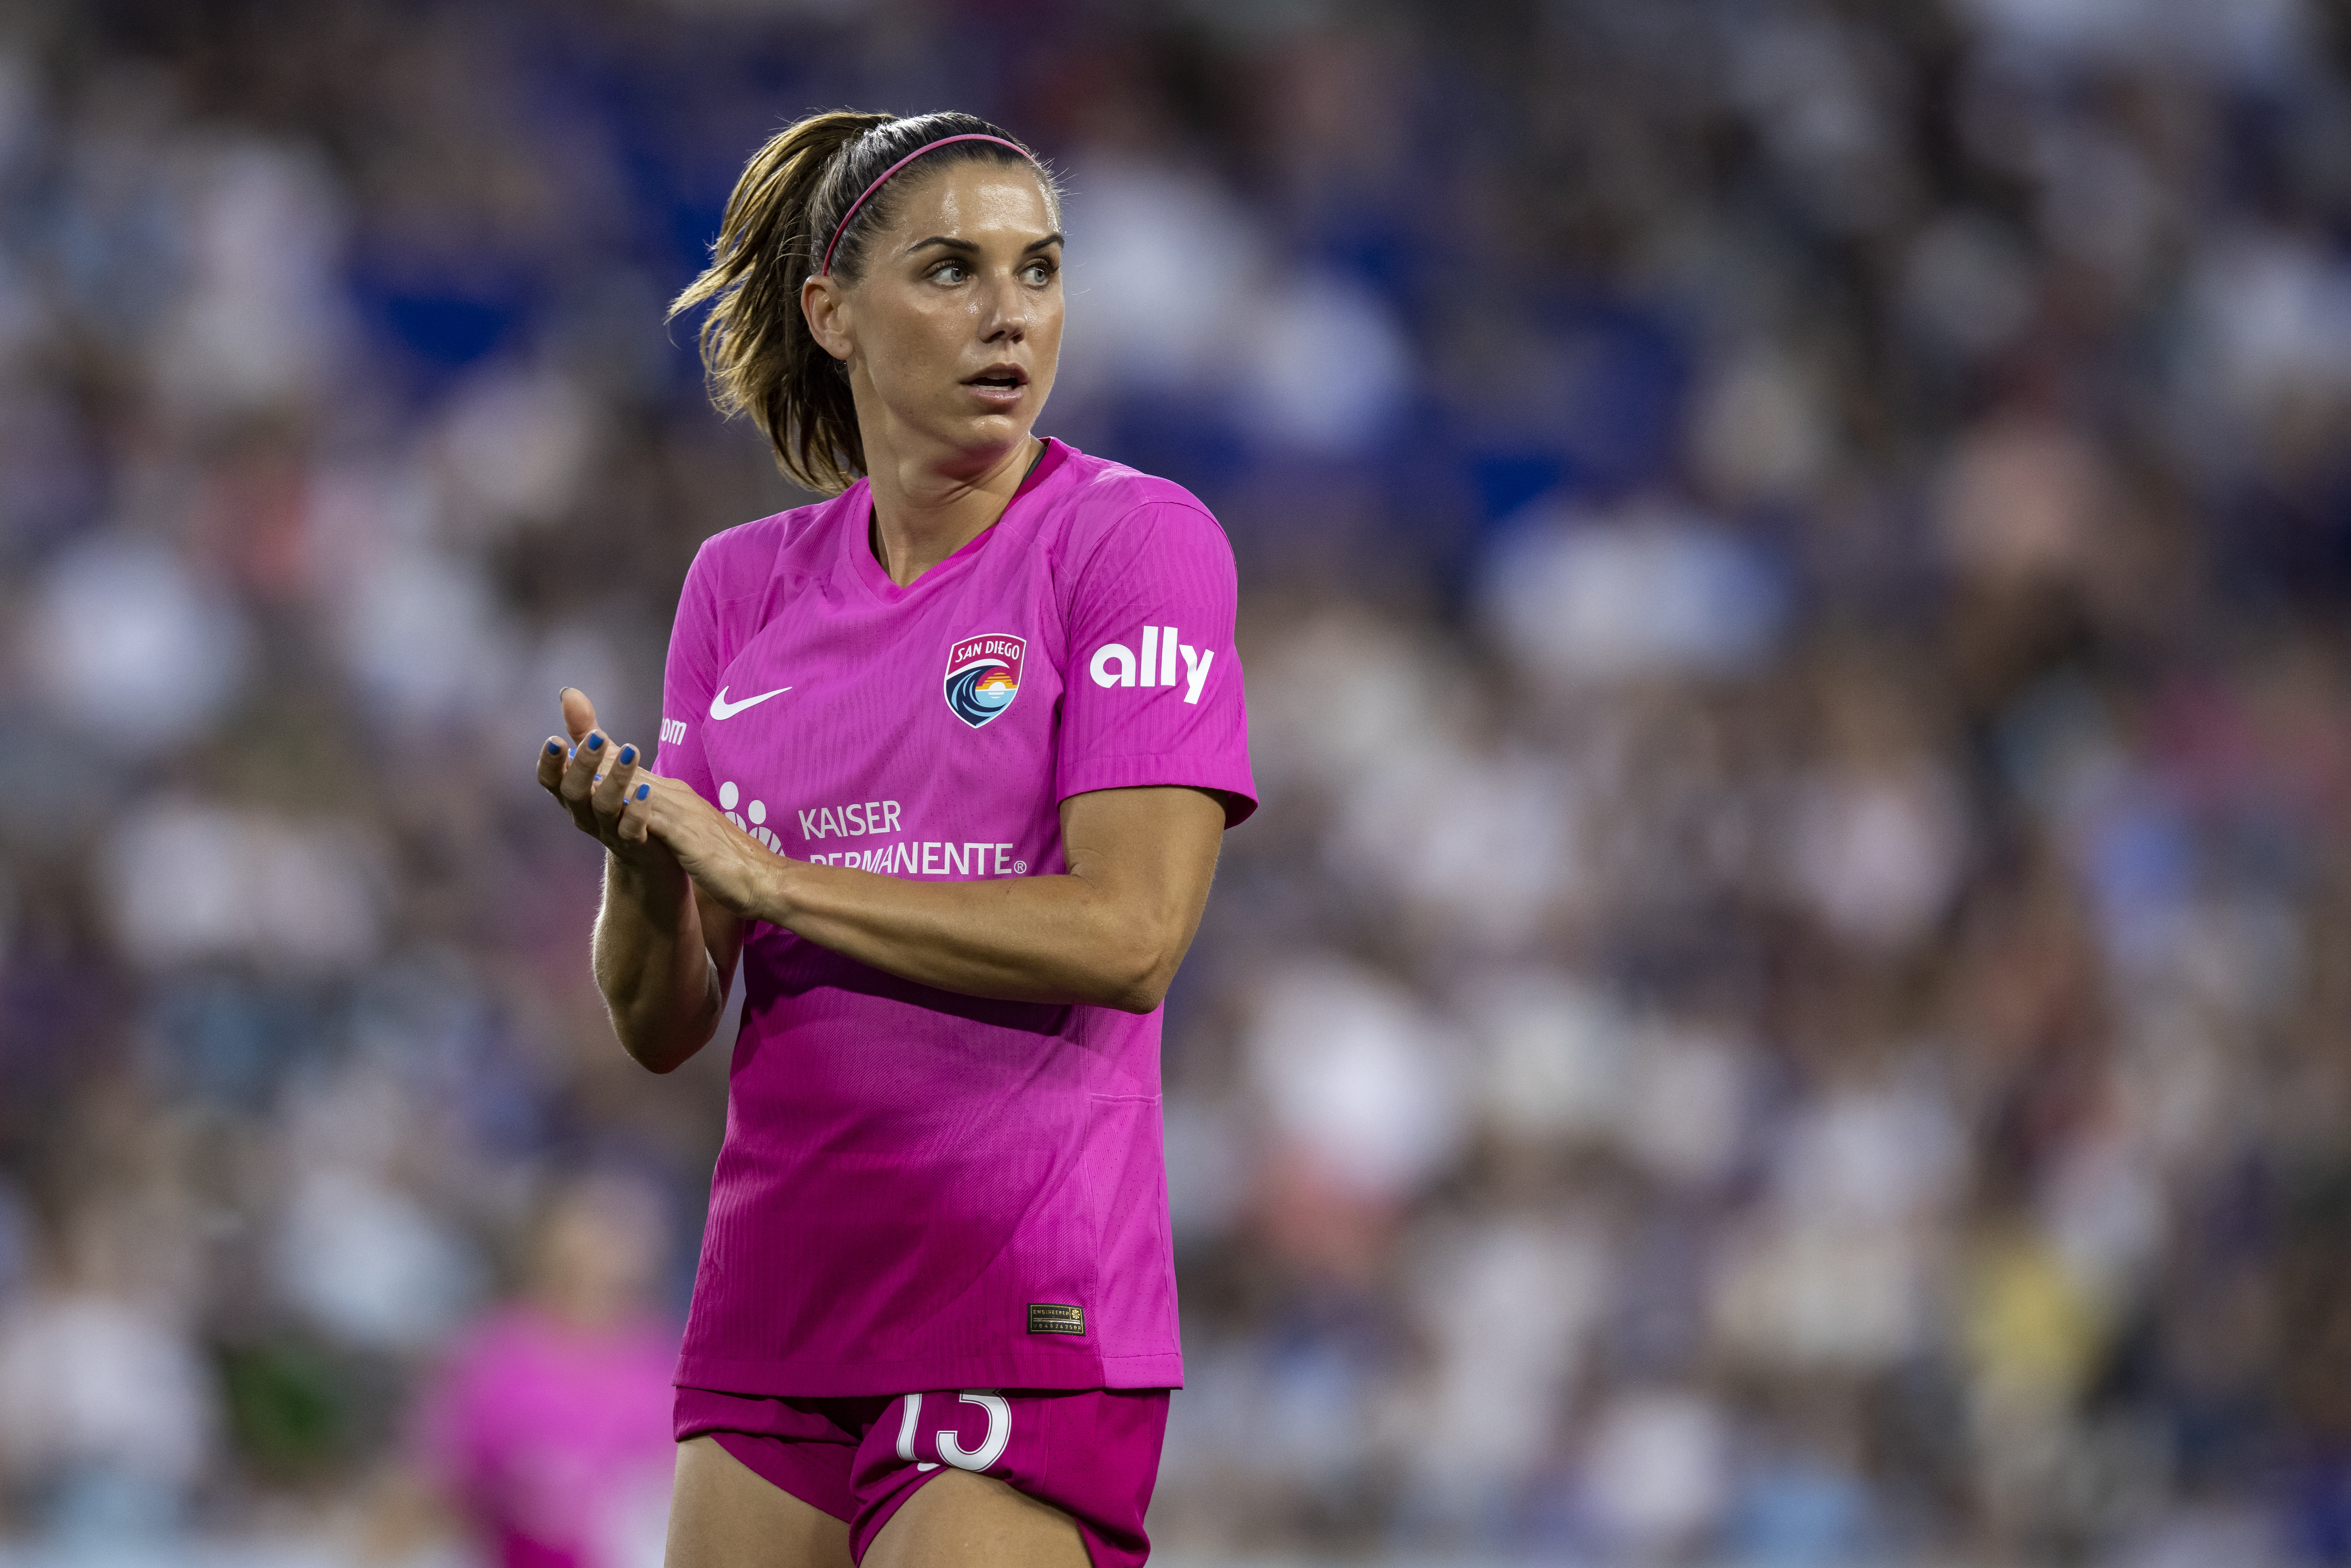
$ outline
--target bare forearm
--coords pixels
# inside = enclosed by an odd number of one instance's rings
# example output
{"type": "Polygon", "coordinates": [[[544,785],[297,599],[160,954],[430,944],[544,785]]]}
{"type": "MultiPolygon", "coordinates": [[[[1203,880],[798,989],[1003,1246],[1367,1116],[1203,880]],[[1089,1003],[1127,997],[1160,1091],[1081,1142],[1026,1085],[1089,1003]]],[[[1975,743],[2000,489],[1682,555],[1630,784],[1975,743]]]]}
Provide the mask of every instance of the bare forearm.
{"type": "Polygon", "coordinates": [[[681,872],[649,874],[608,854],[602,899],[593,939],[593,970],[619,1040],[633,1058],[653,1071],[665,1073],[683,1062],[710,1039],[725,1006],[724,985],[705,945],[690,883],[681,872]]]}
{"type": "Polygon", "coordinates": [[[1093,1004],[1144,1013],[1156,1007],[1188,945],[1197,909],[1138,910],[1078,875],[1058,875],[961,883],[924,883],[841,868],[777,860],[758,915],[827,947],[894,975],[961,994],[1013,1000],[1093,1004]]]}
{"type": "Polygon", "coordinates": [[[1207,897],[1226,813],[1218,797],[1189,787],[1146,787],[1081,793],[1062,802],[1061,841],[1068,873],[955,883],[920,882],[777,856],[675,780],[655,779],[630,805],[689,875],[707,923],[723,923],[726,946],[709,949],[729,975],[745,921],[763,921],[893,975],[960,994],[1012,1000],[1093,1004],[1147,1013],[1157,1006],[1192,940],[1207,897]]]}

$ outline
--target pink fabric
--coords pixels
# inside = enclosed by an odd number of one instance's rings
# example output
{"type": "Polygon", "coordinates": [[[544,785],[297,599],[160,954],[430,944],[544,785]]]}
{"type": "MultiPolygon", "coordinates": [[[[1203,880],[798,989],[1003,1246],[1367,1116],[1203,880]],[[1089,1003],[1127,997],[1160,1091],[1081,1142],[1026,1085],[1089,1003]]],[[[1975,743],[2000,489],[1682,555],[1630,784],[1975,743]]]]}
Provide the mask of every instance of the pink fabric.
{"type": "Polygon", "coordinates": [[[709,1433],[735,1458],[777,1487],[851,1524],[852,1555],[861,1562],[878,1534],[915,1490],[953,1463],[1003,1479],[1019,1490],[1063,1511],[1076,1521],[1095,1568],[1141,1568],[1150,1552],[1144,1521],[1155,1482],[1169,1402],[1165,1390],[1072,1391],[991,1390],[942,1391],[893,1397],[795,1399],[747,1397],[681,1386],[674,1409],[678,1440],[709,1433]]]}
{"type": "Polygon", "coordinates": [[[1014,151],[1033,162],[1034,159],[1028,150],[1007,139],[983,133],[965,133],[937,140],[921,146],[892,164],[872,181],[843,214],[827,247],[820,272],[829,275],[834,252],[851,219],[864,204],[887,180],[911,162],[935,149],[956,142],[979,141],[993,142],[1014,151]]]}
{"type": "Polygon", "coordinates": [[[643,1534],[644,1514],[661,1508],[674,1463],[669,1379],[678,1339],[674,1330],[644,1322],[598,1333],[577,1331],[528,1306],[500,1310],[461,1336],[430,1385],[415,1426],[423,1465],[496,1544],[501,1568],[622,1568],[624,1550],[643,1534]]]}
{"type": "MultiPolygon", "coordinates": [[[[1182,1381],[1160,1116],[1160,1014],[974,999],[898,979],[770,926],[754,925],[743,953],[744,1016],[731,1071],[729,1106],[678,1381],[691,1386],[782,1396],[891,1395],[910,1387],[1163,1388],[1182,1381]]],[[[868,548],[868,486],[714,537],[689,571],[671,643],[658,771],[687,782],[777,853],[927,880],[981,880],[1063,872],[1059,802],[1081,791],[1178,784],[1226,792],[1236,822],[1253,808],[1229,546],[1211,516],[1183,489],[1053,443],[997,525],[905,589],[890,582],[868,548]]]]}

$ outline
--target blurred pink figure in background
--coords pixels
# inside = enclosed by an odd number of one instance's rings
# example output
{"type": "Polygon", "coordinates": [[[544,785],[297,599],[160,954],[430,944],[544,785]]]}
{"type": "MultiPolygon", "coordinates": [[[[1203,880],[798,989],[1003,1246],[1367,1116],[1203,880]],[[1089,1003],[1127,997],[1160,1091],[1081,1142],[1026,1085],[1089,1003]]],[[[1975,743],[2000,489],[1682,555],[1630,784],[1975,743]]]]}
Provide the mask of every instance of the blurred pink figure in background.
{"type": "Polygon", "coordinates": [[[505,1568],[622,1568],[661,1562],[674,1450],[669,1414],[679,1329],[652,1301],[667,1241],[660,1198],[649,1186],[631,1178],[601,1174],[567,1182],[550,1197],[533,1240],[526,1291],[458,1335],[421,1404],[415,1431],[419,1469],[505,1568]]]}

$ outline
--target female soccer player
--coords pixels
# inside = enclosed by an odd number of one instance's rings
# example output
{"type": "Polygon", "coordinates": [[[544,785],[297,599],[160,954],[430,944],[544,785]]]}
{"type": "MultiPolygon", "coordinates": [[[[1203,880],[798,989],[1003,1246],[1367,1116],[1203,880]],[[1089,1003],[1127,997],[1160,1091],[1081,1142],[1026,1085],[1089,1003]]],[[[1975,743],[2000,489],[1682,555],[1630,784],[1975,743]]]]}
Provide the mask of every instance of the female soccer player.
{"type": "Polygon", "coordinates": [[[671,1565],[1139,1564],[1170,1389],[1181,1380],[1159,1112],[1159,1005],[1201,917],[1223,830],[1253,810],[1230,551],[1214,518],[1184,489],[1030,434],[1053,382],[1063,321],[1059,191],[1038,160],[1002,131],[969,116],[833,113],[794,123],[757,153],[732,195],[711,267],[676,306],[710,305],[701,345],[721,407],[750,413],[790,476],[834,498],[727,530],[705,543],[686,580],[669,651],[658,761],[604,735],[585,695],[569,690],[538,777],[609,852],[593,966],[622,1045],[648,1069],[670,1071],[712,1037],[740,962],[747,991],[703,1253],[678,1376],[671,1565]]]}

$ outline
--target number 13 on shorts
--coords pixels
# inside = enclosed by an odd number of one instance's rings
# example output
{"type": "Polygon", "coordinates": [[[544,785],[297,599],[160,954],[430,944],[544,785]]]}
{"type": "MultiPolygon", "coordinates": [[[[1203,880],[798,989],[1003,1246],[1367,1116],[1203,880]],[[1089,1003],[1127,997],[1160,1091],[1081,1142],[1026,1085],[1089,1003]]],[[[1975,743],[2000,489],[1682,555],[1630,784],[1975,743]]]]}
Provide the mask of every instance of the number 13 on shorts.
{"type": "MultiPolygon", "coordinates": [[[[967,1390],[957,1395],[959,1404],[977,1406],[986,1412],[987,1424],[985,1436],[977,1448],[967,1451],[961,1445],[959,1433],[954,1427],[943,1427],[932,1435],[936,1458],[955,1468],[982,1473],[1000,1459],[1010,1439],[1010,1403],[992,1390],[967,1390]]],[[[938,1469],[938,1463],[916,1458],[925,1395],[917,1393],[904,1396],[896,1452],[902,1460],[914,1464],[920,1472],[938,1469]]]]}

